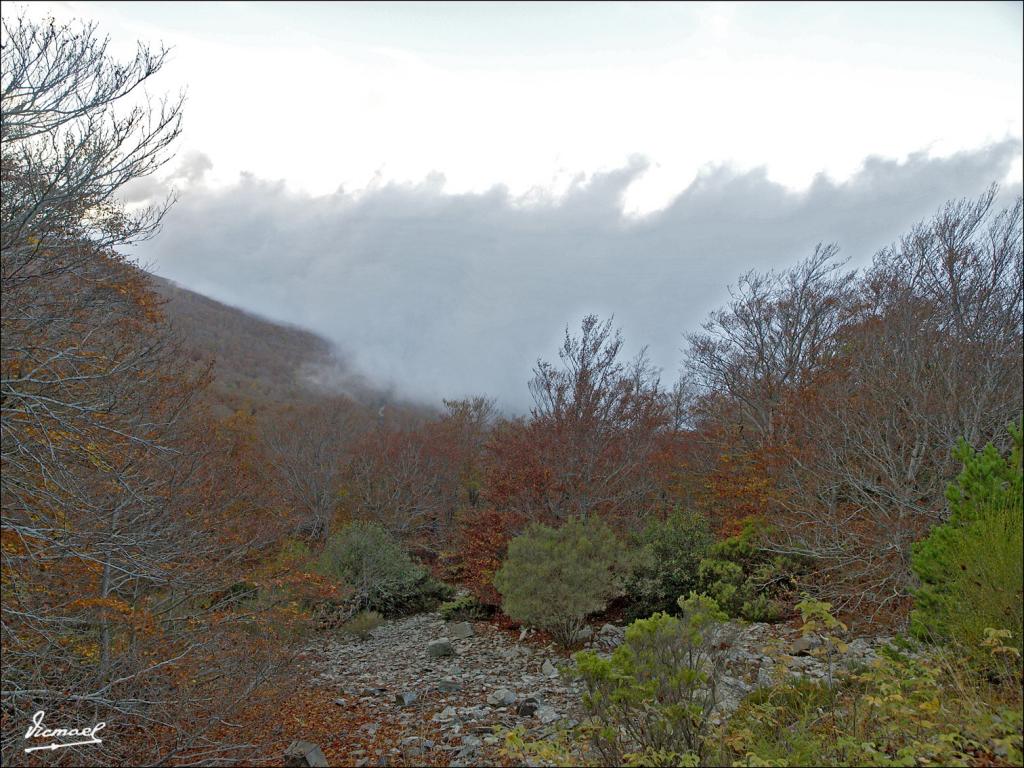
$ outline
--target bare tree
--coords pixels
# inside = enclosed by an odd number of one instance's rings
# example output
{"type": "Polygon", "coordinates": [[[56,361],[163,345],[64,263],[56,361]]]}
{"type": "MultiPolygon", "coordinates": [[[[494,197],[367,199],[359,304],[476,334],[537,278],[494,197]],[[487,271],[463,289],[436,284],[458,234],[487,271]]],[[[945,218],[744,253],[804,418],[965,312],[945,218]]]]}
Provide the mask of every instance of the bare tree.
{"type": "MultiPolygon", "coordinates": [[[[211,621],[209,604],[247,548],[226,535],[234,527],[225,507],[212,503],[195,470],[207,457],[189,406],[202,381],[179,369],[176,345],[160,321],[159,302],[143,274],[114,250],[155,233],[166,204],[129,214],[115,196],[122,184],[153,172],[165,162],[180,126],[181,99],[152,104],[142,95],[145,83],[164,66],[165,50],[153,53],[141,45],[134,60],[122,65],[108,56],[93,27],[3,19],[2,76],[0,83],[0,301],[2,305],[0,368],[0,500],[2,504],[2,572],[3,722],[24,724],[39,708],[77,722],[118,721],[125,733],[151,731],[151,737],[65,749],[61,759],[73,764],[221,760],[237,748],[211,736],[213,727],[265,679],[274,650],[249,647],[239,654],[234,620],[211,621]]],[[[1,746],[5,765],[25,759],[17,728],[5,729],[1,746]]]]}
{"type": "Polygon", "coordinates": [[[118,64],[106,52],[108,41],[97,38],[95,25],[61,26],[53,20],[38,24],[22,19],[2,22],[3,39],[0,134],[2,145],[4,287],[64,273],[93,252],[107,251],[153,235],[171,201],[128,213],[114,196],[126,182],[150,175],[172,158],[168,150],[180,133],[184,96],[154,104],[147,98],[137,98],[145,82],[158,73],[166,61],[167,49],[154,52],[140,43],[134,61],[118,64]],[[82,239],[89,241],[90,249],[67,248],[82,239]],[[51,257],[59,247],[71,263],[51,257]]]}
{"type": "Polygon", "coordinates": [[[775,548],[816,560],[814,588],[846,606],[861,602],[878,609],[897,604],[909,594],[911,545],[944,516],[943,491],[956,472],[949,450],[961,436],[976,444],[1005,441],[1005,424],[1018,418],[1022,408],[1022,309],[1021,200],[1003,211],[994,211],[995,187],[978,198],[953,201],[876,257],[873,266],[860,275],[842,271],[834,246],[818,247],[812,257],[789,272],[745,275],[727,307],[712,314],[702,333],[691,335],[686,373],[699,390],[693,411],[712,452],[762,460],[771,485],[770,506],[762,510],[777,522],[775,548]]]}
{"type": "Polygon", "coordinates": [[[558,520],[574,518],[585,519],[596,512],[635,519],[648,510],[646,503],[657,488],[645,466],[657,444],[658,435],[669,428],[671,419],[670,400],[661,390],[659,377],[642,351],[631,361],[620,360],[623,341],[620,332],[612,330],[612,317],[602,323],[591,314],[582,321],[580,337],[573,337],[566,328],[565,339],[559,352],[560,366],[539,360],[529,386],[535,402],[529,429],[546,473],[552,481],[533,517],[558,520]]]}
{"type": "Polygon", "coordinates": [[[1001,212],[993,211],[994,187],[979,198],[953,201],[894,245],[880,252],[861,283],[859,315],[837,337],[843,348],[842,358],[820,382],[816,405],[805,399],[792,409],[792,421],[802,440],[815,448],[799,456],[791,482],[801,490],[790,495],[794,523],[789,540],[804,554],[814,555],[829,573],[833,591],[847,599],[885,605],[908,595],[911,546],[931,526],[945,519],[944,490],[957,471],[950,449],[961,437],[978,446],[990,441],[1002,446],[1008,438],[1005,425],[1019,418],[1022,410],[1022,299],[1021,200],[1001,212]]]}
{"type": "Polygon", "coordinates": [[[353,517],[378,522],[423,556],[433,557],[450,547],[458,512],[478,507],[482,482],[481,456],[484,444],[495,419],[494,401],[484,397],[474,397],[456,401],[446,400],[444,413],[439,416],[400,426],[379,424],[377,429],[367,433],[353,446],[346,470],[345,480],[347,507],[353,517]]]}
{"type": "Polygon", "coordinates": [[[842,271],[843,262],[837,261],[838,246],[818,244],[811,256],[794,268],[778,273],[747,273],[739,281],[726,308],[713,312],[700,333],[688,335],[689,348],[686,359],[688,377],[702,393],[714,395],[700,402],[706,409],[726,403],[736,411],[733,417],[750,430],[751,439],[764,444],[777,439],[778,412],[790,391],[808,381],[810,376],[827,363],[836,350],[838,330],[851,318],[854,307],[854,273],[842,271]]]}
{"type": "Polygon", "coordinates": [[[271,421],[263,431],[270,459],[284,490],[283,496],[301,517],[300,532],[316,541],[326,540],[330,533],[331,523],[339,506],[342,474],[349,445],[366,426],[353,402],[341,396],[303,408],[294,408],[282,419],[271,421]]]}

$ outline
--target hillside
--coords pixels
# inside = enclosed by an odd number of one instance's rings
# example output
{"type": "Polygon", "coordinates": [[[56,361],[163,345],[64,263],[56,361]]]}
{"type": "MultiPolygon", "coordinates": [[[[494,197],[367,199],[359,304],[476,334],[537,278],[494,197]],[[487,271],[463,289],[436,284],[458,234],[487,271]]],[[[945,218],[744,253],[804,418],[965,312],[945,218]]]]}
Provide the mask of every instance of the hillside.
{"type": "Polygon", "coordinates": [[[390,398],[374,389],[349,370],[336,354],[328,341],[307,330],[271,321],[188,290],[167,279],[152,275],[154,288],[167,300],[163,310],[171,326],[190,352],[190,358],[196,362],[214,361],[214,381],[209,391],[220,412],[228,412],[242,408],[261,409],[270,405],[288,405],[308,402],[326,394],[344,393],[367,405],[378,405],[390,398]]]}

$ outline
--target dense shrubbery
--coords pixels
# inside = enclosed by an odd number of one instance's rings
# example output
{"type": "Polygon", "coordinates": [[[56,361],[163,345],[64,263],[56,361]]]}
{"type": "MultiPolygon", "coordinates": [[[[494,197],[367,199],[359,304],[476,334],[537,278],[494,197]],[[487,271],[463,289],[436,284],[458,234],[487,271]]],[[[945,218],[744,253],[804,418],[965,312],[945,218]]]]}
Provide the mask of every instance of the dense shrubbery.
{"type": "Polygon", "coordinates": [[[438,610],[442,617],[447,621],[470,621],[487,618],[494,613],[494,609],[481,603],[473,594],[462,594],[451,600],[443,603],[438,610]]]}
{"type": "Polygon", "coordinates": [[[625,585],[626,595],[629,601],[628,615],[631,619],[647,617],[657,612],[675,613],[679,595],[685,595],[698,588],[698,568],[713,540],[707,519],[701,513],[676,510],[664,521],[653,520],[634,540],[634,565],[625,585]]]}
{"type": "Polygon", "coordinates": [[[386,616],[402,615],[435,608],[439,603],[453,596],[451,588],[433,579],[426,570],[413,562],[397,540],[381,526],[375,523],[353,522],[328,540],[320,557],[319,567],[322,572],[343,582],[353,590],[352,602],[358,609],[376,611],[386,616]]]}
{"type": "Polygon", "coordinates": [[[1018,652],[1024,632],[1024,540],[1022,534],[1022,428],[1018,425],[1010,429],[1015,445],[1005,458],[990,444],[978,452],[962,441],[955,450],[956,457],[963,462],[963,470],[947,493],[951,514],[948,522],[935,528],[927,538],[915,546],[912,564],[922,583],[915,596],[915,608],[911,617],[911,631],[920,638],[954,642],[977,661],[989,658],[976,653],[987,628],[1011,630],[1018,652]]]}
{"type": "Polygon", "coordinates": [[[726,749],[720,763],[770,766],[837,765],[1021,765],[1022,756],[1020,690],[1005,700],[999,692],[961,672],[960,660],[942,651],[913,657],[891,651],[862,673],[844,677],[835,692],[822,685],[800,680],[751,693],[728,723],[721,740],[726,749]]]}
{"type": "MultiPolygon", "coordinates": [[[[626,642],[607,660],[589,652],[576,654],[577,670],[588,686],[584,703],[590,718],[580,726],[539,742],[525,742],[522,729],[507,733],[506,749],[513,758],[538,758],[556,765],[661,766],[735,765],[754,766],[863,765],[1022,765],[1021,658],[1010,644],[1009,632],[990,630],[976,651],[991,656],[993,666],[1001,669],[997,685],[965,668],[958,653],[941,648],[905,653],[890,646],[870,666],[838,675],[832,685],[806,679],[788,680],[753,691],[727,720],[713,727],[708,715],[715,700],[716,654],[723,638],[717,621],[725,617],[708,598],[694,596],[684,602],[681,620],[662,613],[633,623],[627,631],[626,642]]],[[[819,632],[841,627],[821,601],[803,601],[804,630],[819,632]]]]}
{"type": "Polygon", "coordinates": [[[771,554],[762,547],[768,526],[756,517],[744,521],[741,533],[716,543],[709,548],[707,556],[701,560],[698,570],[700,589],[713,598],[728,615],[752,621],[777,621],[783,617],[785,605],[782,599],[790,593],[795,585],[794,577],[800,570],[800,564],[792,558],[771,554]]]}
{"type": "Polygon", "coordinates": [[[611,529],[599,520],[580,521],[574,519],[557,529],[535,524],[509,543],[507,559],[495,576],[494,582],[503,599],[502,608],[511,618],[528,623],[550,632],[565,647],[573,643],[587,615],[605,608],[609,600],[620,591],[620,575],[624,561],[624,549],[611,529]]]}
{"type": "Polygon", "coordinates": [[[715,682],[720,669],[721,654],[715,650],[722,638],[716,630],[726,617],[712,599],[695,594],[677,601],[683,616],[675,617],[662,612],[634,622],[627,630],[624,644],[617,648],[610,659],[604,659],[591,651],[576,654],[577,672],[587,686],[584,705],[592,721],[588,737],[606,765],[624,765],[627,759],[649,765],[697,765],[706,752],[706,740],[712,728],[709,716],[716,703],[715,682]]]}

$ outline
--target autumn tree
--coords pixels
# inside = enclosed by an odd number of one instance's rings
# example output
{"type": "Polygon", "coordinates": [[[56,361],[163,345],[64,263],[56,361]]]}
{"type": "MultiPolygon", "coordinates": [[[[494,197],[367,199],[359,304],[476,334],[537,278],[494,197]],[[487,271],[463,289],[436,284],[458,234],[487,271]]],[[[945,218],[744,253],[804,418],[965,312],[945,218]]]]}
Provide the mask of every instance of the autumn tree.
{"type": "Polygon", "coordinates": [[[540,519],[562,521],[573,518],[587,519],[591,514],[634,521],[649,510],[656,490],[648,471],[648,462],[657,445],[657,436],[669,427],[671,414],[657,374],[642,351],[631,361],[621,360],[623,340],[620,332],[612,329],[612,318],[602,322],[591,314],[582,320],[580,336],[570,336],[568,328],[559,354],[560,366],[539,360],[529,387],[535,401],[529,428],[549,481],[533,513],[540,519]]]}
{"type": "Polygon", "coordinates": [[[745,275],[728,306],[712,314],[702,333],[691,335],[686,372],[699,388],[694,410],[698,433],[708,442],[700,471],[708,479],[713,505],[743,509],[757,506],[775,522],[777,551],[811,558],[817,565],[811,587],[850,608],[861,602],[875,610],[904,606],[910,583],[910,545],[945,516],[941,493],[956,471],[949,450],[962,436],[976,443],[1005,440],[1003,427],[1021,414],[1022,304],[1021,201],[999,212],[994,206],[997,191],[994,187],[977,199],[955,200],[876,256],[872,266],[860,274],[844,272],[833,247],[817,248],[811,258],[787,272],[745,275]]]}
{"type": "Polygon", "coordinates": [[[240,742],[212,737],[211,729],[267,679],[282,648],[268,632],[265,645],[246,640],[245,618],[227,609],[222,590],[235,579],[248,548],[228,514],[228,498],[212,495],[201,468],[212,456],[192,395],[204,384],[204,373],[182,369],[176,341],[162,322],[158,301],[144,274],[117,251],[155,233],[167,203],[129,212],[116,197],[124,183],[149,175],[170,159],[169,149],[180,129],[181,98],[152,103],[142,94],[166,61],[166,52],[140,46],[134,60],[121,64],[110,57],[93,27],[3,18],[0,93],[0,301],[2,305],[2,351],[0,355],[0,501],[2,508],[3,723],[3,763],[25,760],[17,736],[33,712],[42,709],[66,722],[116,722],[123,739],[64,750],[62,759],[77,764],[192,762],[237,753],[240,742]]]}
{"type": "Polygon", "coordinates": [[[494,419],[494,401],[481,397],[445,402],[445,411],[436,417],[405,424],[381,424],[363,434],[353,446],[345,476],[346,507],[353,518],[377,522],[425,556],[432,558],[451,546],[456,518],[460,510],[479,506],[482,478],[480,463],[481,451],[494,419]]]}
{"type": "Polygon", "coordinates": [[[602,322],[594,315],[584,317],[578,337],[567,332],[559,354],[559,365],[539,360],[529,386],[535,402],[529,417],[503,420],[494,426],[483,450],[484,490],[480,505],[464,518],[461,550],[467,582],[481,599],[492,602],[497,598],[491,584],[494,573],[500,565],[509,540],[531,523],[558,526],[570,520],[587,520],[594,516],[622,529],[640,528],[647,516],[662,514],[670,505],[652,468],[665,445],[664,439],[674,428],[673,400],[661,390],[659,378],[642,353],[628,362],[621,359],[623,340],[610,319],[602,322]]]}
{"type": "Polygon", "coordinates": [[[827,365],[839,346],[837,332],[848,321],[855,307],[854,272],[843,271],[836,244],[818,245],[811,256],[789,270],[764,273],[750,272],[741,277],[727,306],[713,312],[700,333],[687,334],[686,373],[704,397],[694,405],[717,420],[727,420],[747,432],[747,442],[760,448],[777,440],[780,427],[779,411],[792,392],[808,382],[814,373],[827,365]],[[708,413],[716,409],[727,408],[725,413],[708,413]]]}
{"type": "Polygon", "coordinates": [[[793,403],[791,422],[804,443],[816,446],[790,480],[801,491],[791,497],[790,545],[818,559],[838,595],[879,605],[903,601],[910,586],[911,544],[946,517],[943,492],[958,470],[950,449],[962,439],[1007,447],[1005,426],[1019,418],[1022,408],[1022,230],[1020,198],[1004,210],[995,210],[995,187],[978,198],[954,201],[877,255],[859,285],[859,313],[835,335],[843,351],[829,371],[819,377],[814,397],[793,403]]]}
{"type": "Polygon", "coordinates": [[[343,470],[350,445],[368,425],[354,402],[344,397],[336,397],[305,406],[297,406],[265,422],[263,433],[268,457],[280,483],[285,501],[300,518],[298,533],[316,541],[324,541],[329,536],[333,519],[339,506],[343,470]]]}
{"type": "Polygon", "coordinates": [[[354,445],[346,472],[346,504],[353,518],[378,523],[396,537],[407,541],[428,537],[434,532],[444,512],[446,479],[444,471],[422,427],[408,427],[398,429],[386,428],[367,431],[354,445]]]}

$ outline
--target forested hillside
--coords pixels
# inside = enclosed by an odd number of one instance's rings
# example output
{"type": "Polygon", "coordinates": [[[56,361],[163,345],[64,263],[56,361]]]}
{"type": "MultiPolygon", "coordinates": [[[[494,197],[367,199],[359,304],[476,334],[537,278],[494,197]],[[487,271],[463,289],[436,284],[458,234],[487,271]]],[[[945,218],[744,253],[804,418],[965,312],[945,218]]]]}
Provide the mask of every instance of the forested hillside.
{"type": "Polygon", "coordinates": [[[789,269],[736,275],[730,300],[684,337],[679,380],[665,381],[642,354],[627,360],[615,319],[589,315],[553,350],[540,349],[528,386],[535,406],[523,416],[502,415],[485,393],[438,407],[397,403],[347,371],[323,339],[222,305],[146,273],[120,254],[133,242],[158,235],[163,208],[128,209],[117,192],[166,164],[180,130],[182,101],[131,101],[167,61],[166,52],[140,48],[136,59],[117,64],[94,29],[4,20],[2,95],[2,647],[2,748],[4,765],[477,765],[1020,765],[1022,760],[1024,259],[1022,199],[1000,204],[999,188],[948,202],[856,271],[827,242],[794,257],[789,269]],[[49,750],[36,716],[50,728],[105,727],[49,750]]]}
{"type": "Polygon", "coordinates": [[[214,361],[216,374],[213,386],[225,409],[235,410],[250,402],[257,404],[290,402],[309,395],[313,384],[303,378],[317,366],[330,364],[331,352],[326,341],[306,331],[276,324],[222,304],[163,279],[151,277],[154,289],[167,301],[160,307],[171,325],[193,352],[190,358],[197,363],[214,361]]]}
{"type": "Polygon", "coordinates": [[[159,307],[173,332],[180,338],[190,360],[200,366],[213,362],[213,380],[204,395],[213,399],[218,415],[226,415],[244,408],[263,410],[304,403],[333,394],[344,394],[370,407],[378,408],[386,403],[396,405],[393,397],[377,389],[348,369],[327,341],[306,330],[270,321],[188,290],[170,280],[149,275],[154,291],[165,300],[159,307]]]}

